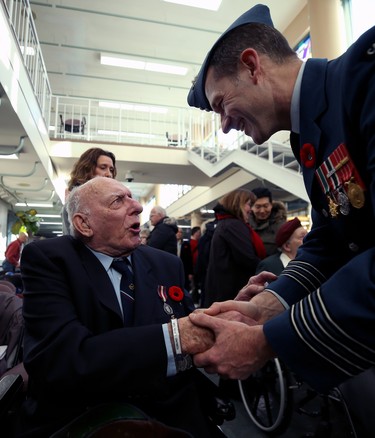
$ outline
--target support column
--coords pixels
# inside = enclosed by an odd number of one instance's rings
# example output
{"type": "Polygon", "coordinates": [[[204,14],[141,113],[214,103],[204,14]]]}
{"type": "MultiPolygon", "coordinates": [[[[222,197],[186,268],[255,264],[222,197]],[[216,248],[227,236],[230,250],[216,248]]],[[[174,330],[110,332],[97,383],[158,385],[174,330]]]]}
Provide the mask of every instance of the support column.
{"type": "Polygon", "coordinates": [[[341,55],[345,50],[347,46],[346,42],[344,20],[344,16],[340,0],[308,0],[308,7],[310,30],[312,49],[312,56],[318,58],[324,58],[333,59],[341,55]]]}
{"type": "Polygon", "coordinates": [[[191,228],[193,228],[195,226],[201,226],[202,222],[202,217],[199,211],[196,211],[191,214],[191,228]]]}

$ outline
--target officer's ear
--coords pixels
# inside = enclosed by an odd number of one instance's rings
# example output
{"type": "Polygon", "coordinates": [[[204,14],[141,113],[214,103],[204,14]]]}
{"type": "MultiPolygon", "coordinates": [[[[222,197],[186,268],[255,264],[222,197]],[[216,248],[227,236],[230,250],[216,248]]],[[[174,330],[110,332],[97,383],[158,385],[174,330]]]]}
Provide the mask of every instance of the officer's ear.
{"type": "Polygon", "coordinates": [[[93,232],[91,228],[88,216],[84,214],[80,213],[76,213],[73,217],[72,221],[73,221],[74,228],[82,235],[86,237],[88,237],[92,236],[93,232]]]}
{"type": "Polygon", "coordinates": [[[243,50],[240,56],[240,61],[242,64],[247,70],[251,79],[256,80],[259,74],[260,70],[260,61],[258,53],[255,49],[250,48],[246,48],[248,49],[243,50]]]}

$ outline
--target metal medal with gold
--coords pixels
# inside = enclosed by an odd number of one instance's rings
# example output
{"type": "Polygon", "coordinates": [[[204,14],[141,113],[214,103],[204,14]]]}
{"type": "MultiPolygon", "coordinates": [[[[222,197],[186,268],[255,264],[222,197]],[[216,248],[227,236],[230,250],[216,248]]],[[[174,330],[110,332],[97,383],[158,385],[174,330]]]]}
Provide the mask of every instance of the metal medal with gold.
{"type": "Polygon", "coordinates": [[[339,211],[339,207],[338,205],[331,196],[327,195],[328,202],[329,206],[329,210],[330,214],[333,218],[336,218],[338,215],[339,211]]]}
{"type": "Polygon", "coordinates": [[[352,206],[355,208],[359,209],[363,207],[365,203],[365,197],[364,192],[360,185],[355,182],[354,178],[351,178],[351,180],[345,183],[347,187],[347,195],[352,206]]]}

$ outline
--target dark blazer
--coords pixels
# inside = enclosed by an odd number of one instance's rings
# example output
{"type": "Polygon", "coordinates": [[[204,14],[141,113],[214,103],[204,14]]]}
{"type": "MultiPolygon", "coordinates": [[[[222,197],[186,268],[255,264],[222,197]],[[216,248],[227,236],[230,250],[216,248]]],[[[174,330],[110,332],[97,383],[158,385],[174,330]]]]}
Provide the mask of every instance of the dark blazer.
{"type": "Polygon", "coordinates": [[[254,275],[256,267],[260,261],[255,251],[251,238],[249,229],[244,222],[236,218],[227,218],[219,220],[212,238],[205,286],[204,307],[207,307],[215,301],[223,301],[233,299],[242,287],[247,284],[250,276],[254,275]]]}
{"type": "Polygon", "coordinates": [[[281,253],[279,252],[275,254],[269,256],[262,260],[261,260],[256,269],[256,274],[257,274],[263,271],[266,271],[274,273],[276,275],[280,275],[284,268],[284,266],[280,258],[281,253]]]}
{"type": "Polygon", "coordinates": [[[149,246],[163,250],[172,254],[177,255],[177,241],[176,234],[178,230],[176,223],[164,223],[164,218],[156,224],[154,228],[151,232],[147,242],[149,246]]]}
{"type": "MultiPolygon", "coordinates": [[[[304,380],[320,391],[326,391],[375,364],[375,186],[375,26],[362,36],[340,57],[334,60],[312,59],[307,61],[302,79],[300,102],[300,135],[291,137],[293,152],[301,164],[306,190],[311,201],[313,225],[298,253],[296,259],[290,262],[279,278],[268,287],[280,295],[292,307],[281,315],[266,323],[264,329],[267,338],[276,354],[304,380]],[[352,178],[358,184],[363,180],[362,194],[365,200],[364,204],[359,203],[356,208],[349,202],[347,211],[332,214],[328,201],[330,195],[338,199],[338,192],[349,197],[348,188],[352,178]],[[330,166],[330,160],[343,144],[348,152],[341,171],[335,171],[329,177],[330,183],[337,184],[336,191],[326,194],[317,177],[317,169],[323,164],[330,166]]],[[[355,193],[354,200],[360,200],[359,195],[355,193]]]]}
{"type": "MultiPolygon", "coordinates": [[[[186,430],[198,437],[211,436],[200,402],[195,377],[199,372],[195,369],[167,378],[167,356],[161,324],[169,321],[170,317],[163,311],[163,303],[157,292],[158,285],[183,287],[184,280],[182,264],[178,257],[146,246],[141,246],[132,253],[132,262],[136,292],[134,327],[124,327],[120,310],[111,281],[102,265],[93,253],[79,241],[69,236],[29,243],[22,254],[22,273],[25,285],[24,300],[25,335],[24,356],[25,367],[30,376],[29,397],[23,408],[22,428],[30,432],[35,427],[35,435],[31,434],[25,436],[43,437],[62,426],[90,406],[111,401],[128,401],[143,409],[147,414],[171,426],[186,430]]],[[[194,307],[186,294],[182,302],[168,300],[177,318],[187,315],[194,307]]]]}

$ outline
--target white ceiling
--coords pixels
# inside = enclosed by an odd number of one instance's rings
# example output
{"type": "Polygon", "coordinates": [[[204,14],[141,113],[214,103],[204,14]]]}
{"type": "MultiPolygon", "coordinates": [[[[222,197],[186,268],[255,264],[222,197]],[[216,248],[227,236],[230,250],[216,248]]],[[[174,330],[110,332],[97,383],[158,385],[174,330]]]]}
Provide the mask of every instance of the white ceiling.
{"type": "MultiPolygon", "coordinates": [[[[187,108],[186,98],[192,81],[198,72],[206,53],[220,35],[238,16],[257,3],[256,1],[233,0],[223,0],[219,11],[215,12],[178,5],[158,0],[41,0],[29,2],[35,18],[35,23],[53,95],[68,96],[167,106],[177,108],[187,108]],[[100,64],[100,52],[117,54],[186,66],[188,70],[187,76],[180,76],[104,66],[100,64]]],[[[136,171],[139,177],[133,189],[142,191],[142,184],[169,183],[175,179],[194,186],[199,178],[205,179],[198,171],[175,169],[174,177],[169,169],[161,167],[134,169],[131,162],[122,161],[118,163],[122,176],[129,169],[136,171]],[[142,180],[143,174],[148,176],[142,180]]],[[[5,146],[17,146],[20,136],[26,133],[9,104],[0,84],[0,94],[3,98],[0,107],[0,151],[5,146]]],[[[49,182],[42,191],[32,192],[27,190],[42,187],[46,174],[38,164],[35,173],[29,178],[4,176],[2,185],[17,189],[17,195],[21,193],[20,197],[46,199],[52,192],[52,186],[49,182]]],[[[282,32],[305,6],[308,0],[270,0],[262,2],[270,7],[275,26],[282,32]]],[[[30,140],[26,139],[21,159],[11,163],[0,158],[0,176],[12,173],[18,175],[29,173],[38,157],[30,140]]],[[[75,158],[52,159],[57,173],[69,174],[75,158]]]]}

